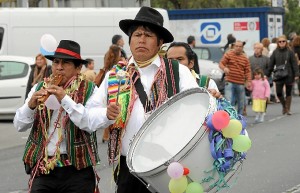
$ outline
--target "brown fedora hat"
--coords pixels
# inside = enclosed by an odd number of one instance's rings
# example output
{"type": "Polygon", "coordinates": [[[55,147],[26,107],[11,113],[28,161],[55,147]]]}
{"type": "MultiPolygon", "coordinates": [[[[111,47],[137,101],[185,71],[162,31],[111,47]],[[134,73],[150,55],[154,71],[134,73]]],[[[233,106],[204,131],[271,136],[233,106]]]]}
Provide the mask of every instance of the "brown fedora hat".
{"type": "Polygon", "coordinates": [[[158,31],[160,36],[163,38],[165,44],[173,41],[174,39],[173,35],[165,28],[164,29],[163,24],[164,20],[162,15],[156,10],[150,7],[143,6],[145,7],[141,7],[134,20],[130,19],[121,20],[119,23],[119,26],[124,33],[128,35],[128,31],[131,26],[136,25],[147,25],[150,27],[152,27],[158,31]]]}
{"type": "Polygon", "coordinates": [[[54,58],[67,59],[75,60],[79,61],[83,64],[89,63],[87,61],[82,59],[80,53],[80,46],[77,42],[69,40],[61,40],[56,50],[55,51],[54,55],[45,55],[46,58],[50,60],[53,60],[54,58]]]}

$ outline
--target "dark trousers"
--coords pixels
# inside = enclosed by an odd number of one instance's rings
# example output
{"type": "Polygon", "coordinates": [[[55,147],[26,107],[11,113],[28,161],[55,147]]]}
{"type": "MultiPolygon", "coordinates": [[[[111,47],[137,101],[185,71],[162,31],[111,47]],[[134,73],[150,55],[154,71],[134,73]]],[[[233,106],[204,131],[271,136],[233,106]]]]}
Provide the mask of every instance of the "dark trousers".
{"type": "Polygon", "coordinates": [[[283,90],[284,84],[286,87],[286,94],[285,92],[286,97],[291,96],[292,94],[292,89],[293,85],[291,84],[287,84],[280,82],[276,82],[276,93],[278,98],[281,97],[285,96],[284,95],[283,90]]]}
{"type": "Polygon", "coordinates": [[[114,173],[115,180],[117,185],[117,189],[116,193],[151,193],[143,183],[137,178],[129,172],[129,169],[126,163],[126,158],[125,156],[121,156],[120,160],[120,164],[116,169],[114,173]],[[117,176],[118,167],[120,167],[119,175],[117,176]]]}
{"type": "Polygon", "coordinates": [[[50,174],[36,176],[33,181],[33,184],[31,189],[31,193],[88,193],[94,193],[95,183],[95,175],[92,167],[88,167],[82,170],[78,170],[73,166],[68,166],[64,167],[57,167],[51,170],[50,174]]]}

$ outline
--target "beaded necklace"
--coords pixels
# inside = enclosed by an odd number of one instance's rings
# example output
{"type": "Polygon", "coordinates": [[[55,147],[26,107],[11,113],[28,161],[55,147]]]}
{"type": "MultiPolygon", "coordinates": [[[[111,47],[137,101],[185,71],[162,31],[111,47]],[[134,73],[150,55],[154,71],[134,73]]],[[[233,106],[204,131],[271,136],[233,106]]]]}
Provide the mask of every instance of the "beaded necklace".
{"type": "MultiPolygon", "coordinates": [[[[48,126],[46,126],[50,124],[51,114],[52,116],[52,111],[42,106],[39,107],[40,118],[40,122],[42,127],[43,135],[45,137],[45,141],[43,145],[44,151],[44,155],[43,162],[40,162],[39,167],[41,173],[45,174],[49,174],[51,169],[52,171],[56,166],[61,165],[60,158],[60,145],[64,138],[63,135],[63,130],[66,126],[67,122],[69,121],[69,117],[68,114],[62,116],[63,109],[64,108],[60,107],[56,121],[54,123],[54,129],[50,135],[48,137],[48,126]],[[58,139],[58,140],[56,144],[55,145],[56,147],[54,152],[54,156],[53,156],[49,159],[48,153],[47,146],[54,134],[57,129],[58,139]]],[[[82,74],[78,74],[80,75],[74,76],[67,82],[63,88],[64,88],[66,94],[70,96],[75,102],[79,100],[78,99],[77,92],[81,82],[84,78],[82,74]]],[[[47,83],[48,82],[44,83],[45,88],[49,87],[47,83]]],[[[66,165],[69,163],[65,163],[62,165],[66,165]]]]}

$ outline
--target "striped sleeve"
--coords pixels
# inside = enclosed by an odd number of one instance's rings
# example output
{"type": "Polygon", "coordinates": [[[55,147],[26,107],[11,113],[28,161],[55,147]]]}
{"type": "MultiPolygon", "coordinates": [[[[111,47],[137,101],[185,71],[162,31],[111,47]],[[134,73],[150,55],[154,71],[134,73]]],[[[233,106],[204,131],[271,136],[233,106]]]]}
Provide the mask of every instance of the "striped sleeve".
{"type": "Polygon", "coordinates": [[[244,54],[238,55],[236,55],[234,51],[229,51],[231,52],[227,52],[224,56],[224,62],[226,61],[227,63],[222,63],[230,70],[229,74],[226,75],[226,81],[232,82],[238,84],[243,84],[247,81],[251,81],[251,71],[249,59],[244,54]]]}

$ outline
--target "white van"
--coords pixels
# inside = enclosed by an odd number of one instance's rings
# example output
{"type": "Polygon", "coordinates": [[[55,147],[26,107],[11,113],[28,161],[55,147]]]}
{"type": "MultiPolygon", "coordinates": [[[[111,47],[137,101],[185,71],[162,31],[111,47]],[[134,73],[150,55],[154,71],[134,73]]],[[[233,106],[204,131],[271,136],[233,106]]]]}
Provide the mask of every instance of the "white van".
{"type": "MultiPolygon", "coordinates": [[[[124,49],[130,57],[130,52],[128,44],[128,37],[120,29],[118,25],[120,20],[125,19],[134,19],[135,16],[140,8],[0,8],[0,55],[11,55],[28,56],[35,57],[40,51],[40,39],[45,34],[50,34],[54,36],[58,42],[63,39],[68,39],[76,41],[81,45],[81,53],[84,58],[89,57],[95,59],[95,70],[98,71],[103,65],[103,57],[111,44],[112,35],[120,34],[124,37],[125,45],[124,49]]],[[[169,28],[169,21],[167,11],[163,9],[156,9],[164,16],[164,27],[169,28]]]]}

